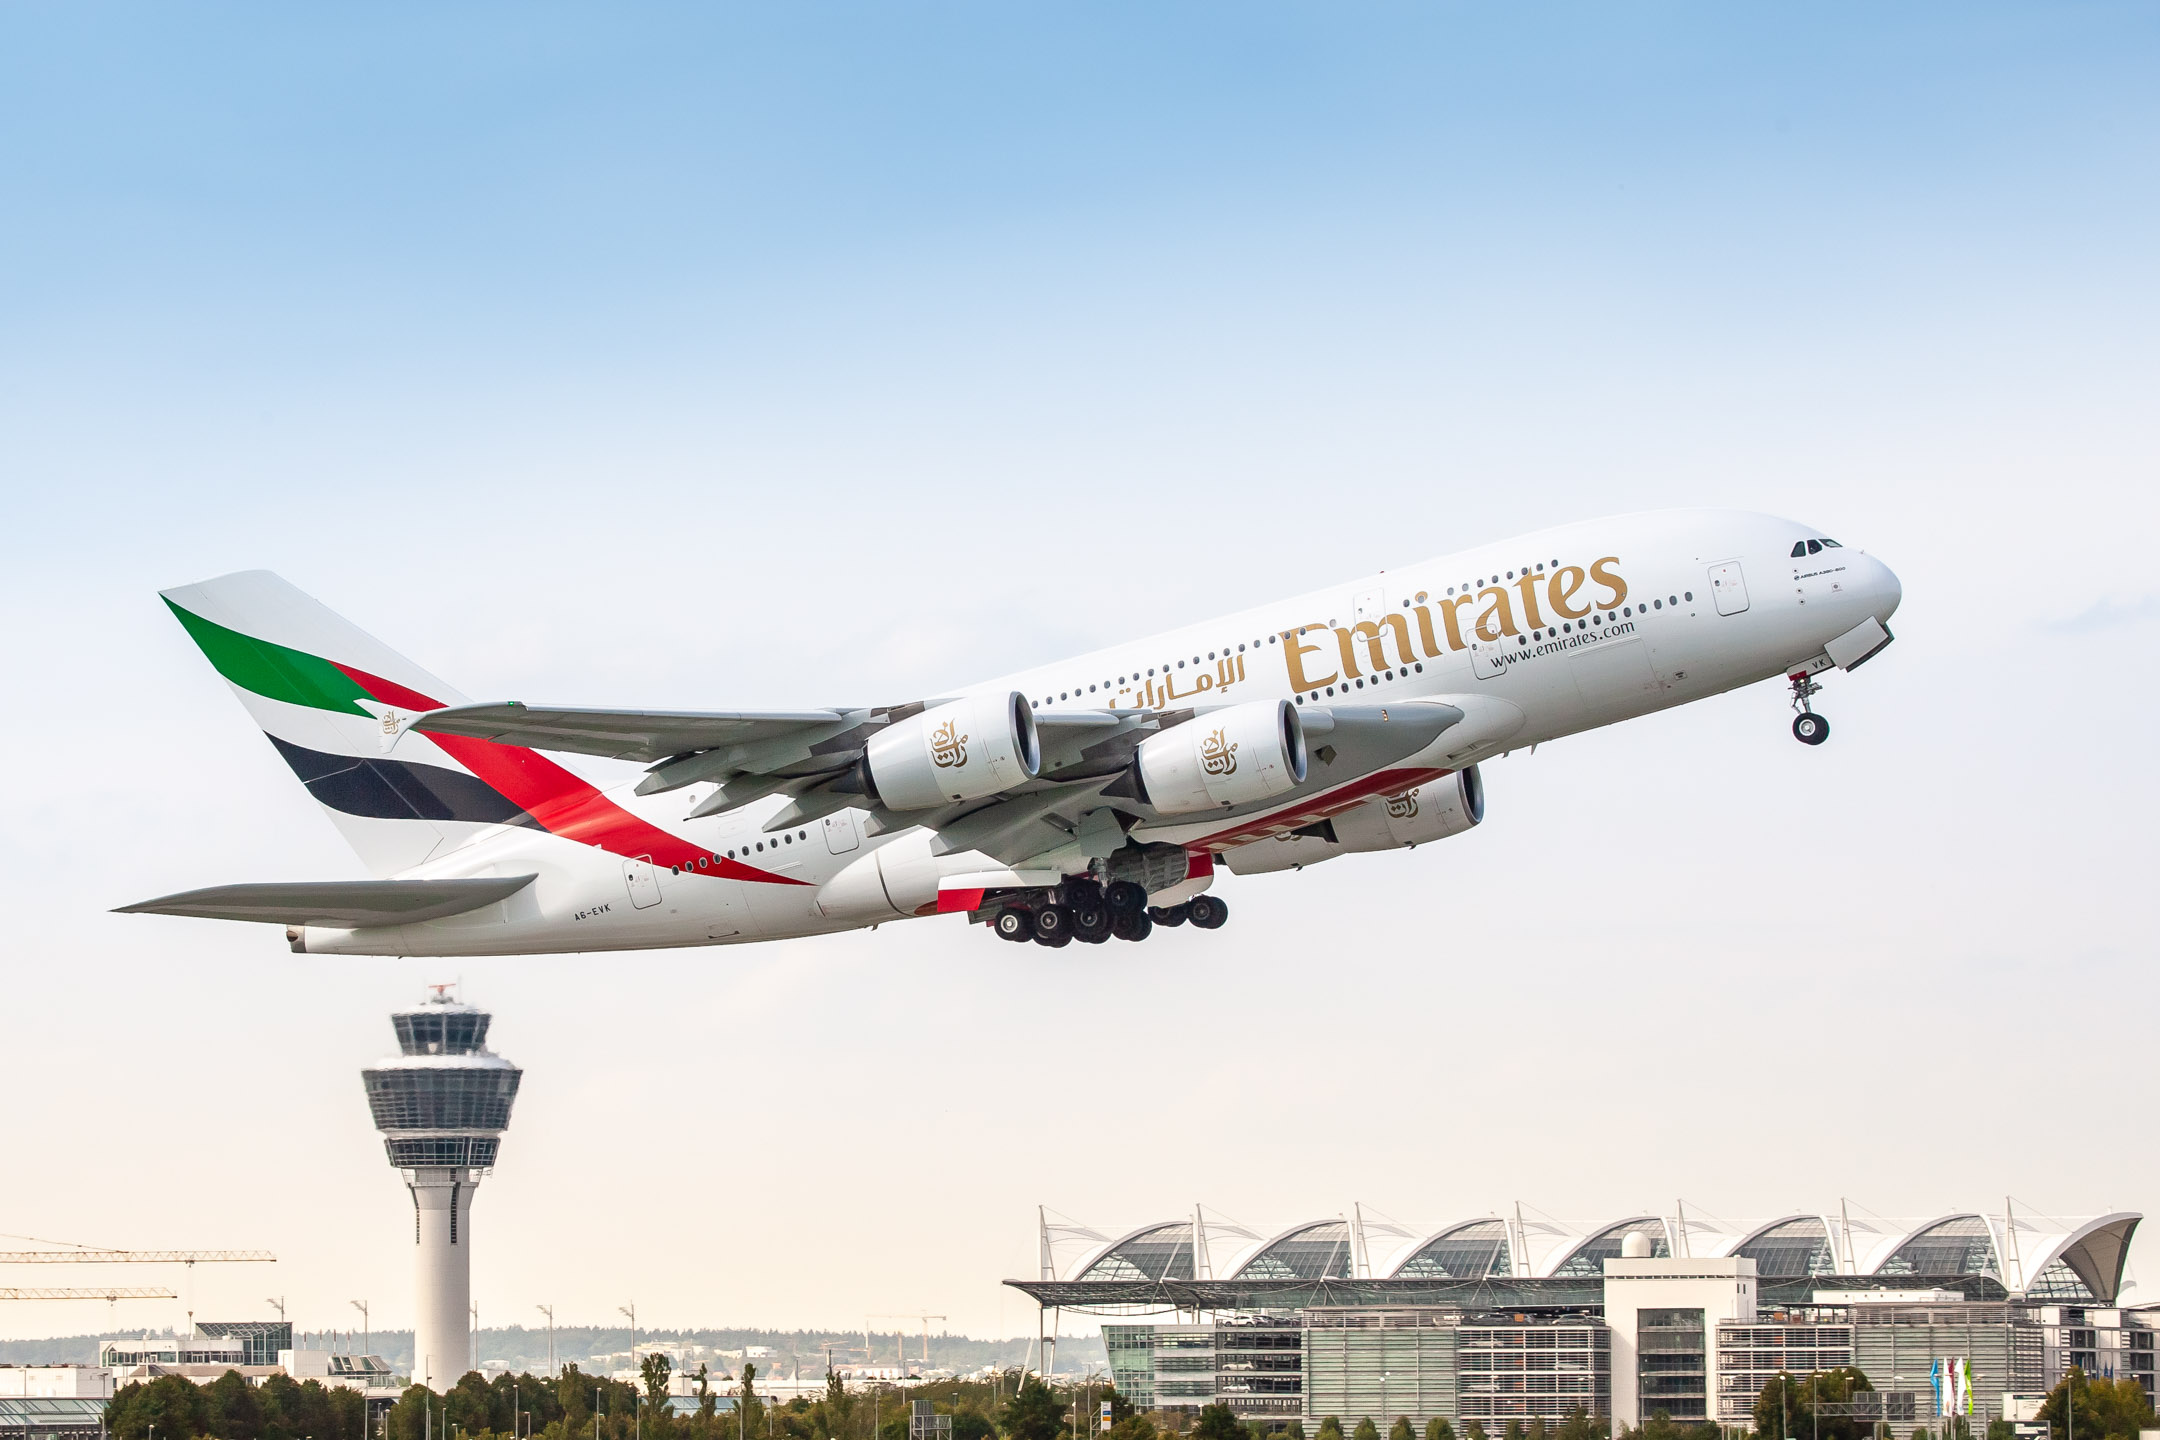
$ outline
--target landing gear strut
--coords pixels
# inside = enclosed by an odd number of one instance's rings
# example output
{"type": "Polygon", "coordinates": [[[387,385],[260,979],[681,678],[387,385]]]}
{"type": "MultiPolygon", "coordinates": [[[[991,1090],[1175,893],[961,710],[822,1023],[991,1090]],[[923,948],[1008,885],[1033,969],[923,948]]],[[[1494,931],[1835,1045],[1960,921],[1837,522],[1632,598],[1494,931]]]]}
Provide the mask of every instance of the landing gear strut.
{"type": "Polygon", "coordinates": [[[1792,703],[1799,712],[1792,723],[1792,731],[1796,739],[1810,746],[1820,745],[1829,738],[1830,728],[1827,718],[1813,713],[1810,702],[1813,696],[1821,692],[1822,687],[1803,672],[1789,676],[1792,692],[1792,703]]]}

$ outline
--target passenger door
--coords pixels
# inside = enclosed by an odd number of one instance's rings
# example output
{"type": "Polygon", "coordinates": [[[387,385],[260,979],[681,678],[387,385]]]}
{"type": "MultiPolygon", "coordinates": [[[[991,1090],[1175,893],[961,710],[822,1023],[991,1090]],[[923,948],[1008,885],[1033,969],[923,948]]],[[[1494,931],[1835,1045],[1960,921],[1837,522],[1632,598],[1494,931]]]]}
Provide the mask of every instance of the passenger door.
{"type": "Polygon", "coordinates": [[[633,907],[641,909],[657,904],[661,898],[660,887],[655,869],[649,855],[626,859],[623,863],[623,873],[629,897],[633,907]]]}
{"type": "Polygon", "coordinates": [[[830,853],[837,855],[855,850],[859,843],[858,833],[852,812],[844,810],[835,814],[826,816],[822,822],[825,841],[830,853]]]}
{"type": "Polygon", "coordinates": [[[1739,561],[1729,561],[1713,565],[1709,569],[1709,577],[1717,613],[1724,615],[1738,614],[1749,609],[1749,601],[1739,561]]]}

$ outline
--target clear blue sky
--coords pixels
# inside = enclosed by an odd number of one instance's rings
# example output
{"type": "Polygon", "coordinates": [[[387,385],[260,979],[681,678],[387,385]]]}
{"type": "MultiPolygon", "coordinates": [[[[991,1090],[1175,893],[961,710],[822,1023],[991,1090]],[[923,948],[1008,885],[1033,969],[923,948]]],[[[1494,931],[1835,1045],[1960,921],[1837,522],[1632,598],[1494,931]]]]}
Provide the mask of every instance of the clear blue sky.
{"type": "MultiPolygon", "coordinates": [[[[0,17],[0,555],[14,678],[0,727],[18,771],[0,851],[11,1025],[0,1089],[41,1098],[40,1184],[12,1190],[0,1228],[113,1243],[273,1245],[297,1320],[327,1326],[362,1288],[403,1324],[405,1198],[373,1145],[353,1071],[390,1042],[384,1015],[442,967],[292,960],[267,932],[106,915],[107,906],[200,883],[351,875],[357,869],[152,599],[156,587],[267,564],[477,696],[706,707],[885,701],[1485,539],[1603,512],[1702,502],[1776,509],[1883,554],[1907,583],[1897,648],[1826,697],[1839,734],[1819,753],[1791,743],[1781,694],[1754,690],[1493,766],[1491,823],[1450,845],[1229,887],[1233,928],[1112,954],[1024,955],[936,922],[766,950],[466,964],[528,1089],[477,1218],[482,1315],[604,1319],[631,1298],[655,1324],[826,1324],[925,1305],[978,1332],[1033,1323],[991,1283],[1030,1264],[1035,1203],[1116,1227],[1204,1202],[1262,1228],[1361,1201],[1413,1220],[1525,1202],[1576,1219],[1672,1202],[1737,1217],[1850,1196],[1888,1215],[1980,1204],[2160,1209],[2160,1160],[2132,1111],[2154,1015],[2152,834],[2160,435],[2160,11],[2137,6],[1186,6],[10,7],[0,17]],[[612,1184],[594,1164],[602,1136],[647,1149],[675,1180],[612,1184]]],[[[259,1309],[260,1278],[201,1275],[201,1309],[259,1309]]],[[[7,1332],[96,1328],[105,1317],[10,1308],[7,1332]]]]}

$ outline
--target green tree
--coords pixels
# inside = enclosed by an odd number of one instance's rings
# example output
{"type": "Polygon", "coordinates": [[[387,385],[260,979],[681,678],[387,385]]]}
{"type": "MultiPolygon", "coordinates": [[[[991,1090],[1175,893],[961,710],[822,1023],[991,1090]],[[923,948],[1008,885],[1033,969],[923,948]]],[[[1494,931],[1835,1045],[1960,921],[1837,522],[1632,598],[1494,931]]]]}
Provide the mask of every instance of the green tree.
{"type": "Polygon", "coordinates": [[[262,1409],[253,1387],[235,1370],[228,1370],[206,1387],[204,1394],[205,1427],[208,1431],[224,1440],[258,1440],[262,1433],[262,1409]]]}
{"type": "Polygon", "coordinates": [[[1287,1422],[1283,1435],[1283,1440],[1307,1440],[1301,1419],[1293,1418],[1287,1422]]]}
{"type": "Polygon", "coordinates": [[[1062,1404],[1045,1383],[1037,1376],[1027,1374],[999,1418],[1000,1427],[1009,1440],[1056,1440],[1064,1426],[1062,1404]]]}
{"type": "Polygon", "coordinates": [[[1329,1415],[1320,1421],[1318,1432],[1318,1440],[1343,1440],[1344,1433],[1339,1417],[1329,1415]]]}
{"type": "Polygon", "coordinates": [[[664,1413],[667,1406],[669,1384],[673,1368],[671,1358],[663,1353],[648,1353],[640,1363],[640,1374],[650,1415],[664,1413]]]}
{"type": "Polygon", "coordinates": [[[2049,1426],[2051,1440],[2065,1440],[2072,1427],[2080,1440],[2135,1440],[2140,1429],[2153,1425],[2152,1406],[2136,1380],[2114,1381],[2104,1377],[2090,1378],[2075,1366],[2049,1394],[2036,1419],[2049,1426]]]}
{"type": "Polygon", "coordinates": [[[1986,1440],[2016,1440],[2016,1425],[2007,1419],[1997,1418],[1988,1422],[1986,1433],[1986,1440]]]}
{"type": "Polygon", "coordinates": [[[1481,1420],[1473,1418],[1466,1422],[1463,1432],[1464,1440],[1487,1440],[1487,1432],[1481,1420]]]}
{"type": "Polygon", "coordinates": [[[1192,1435],[1194,1440],[1247,1440],[1242,1426],[1229,1406],[1222,1402],[1213,1402],[1201,1408],[1192,1435]]]}
{"type": "Polygon", "coordinates": [[[1504,1430],[1504,1440],[1525,1440],[1525,1429],[1520,1419],[1511,1418],[1506,1423],[1504,1430]]]}
{"type": "Polygon", "coordinates": [[[1436,1416],[1428,1422],[1425,1428],[1423,1440],[1454,1440],[1454,1433],[1448,1418],[1436,1416]]]}
{"type": "Polygon", "coordinates": [[[120,1389],[106,1407],[106,1423],[113,1440],[147,1440],[152,1431],[178,1440],[204,1433],[206,1408],[203,1389],[182,1377],[168,1375],[146,1383],[134,1381],[120,1389]]]}
{"type": "Polygon", "coordinates": [[[1389,1430],[1389,1440],[1416,1440],[1416,1433],[1409,1419],[1403,1416],[1398,1416],[1389,1430]]]}
{"type": "Polygon", "coordinates": [[[1570,1412],[1554,1431],[1554,1440],[1598,1440],[1602,1433],[1599,1423],[1592,1418],[1585,1407],[1578,1406],[1570,1412]]]}
{"type": "Polygon", "coordinates": [[[747,1437],[763,1436],[766,1431],[765,1406],[761,1398],[756,1395],[754,1386],[757,1370],[756,1364],[746,1362],[741,1372],[737,1408],[740,1433],[747,1437]]]}
{"type": "Polygon", "coordinates": [[[1379,1431],[1373,1420],[1369,1417],[1363,1417],[1358,1422],[1352,1433],[1353,1440],[1379,1440],[1379,1431]]]}
{"type": "Polygon", "coordinates": [[[470,1370],[445,1392],[438,1418],[440,1424],[471,1435],[508,1428],[508,1415],[496,1416],[495,1391],[483,1375],[470,1370]]]}
{"type": "Polygon", "coordinates": [[[1137,1411],[1114,1423],[1108,1435],[1108,1440],[1158,1440],[1158,1428],[1149,1416],[1137,1411]]]}

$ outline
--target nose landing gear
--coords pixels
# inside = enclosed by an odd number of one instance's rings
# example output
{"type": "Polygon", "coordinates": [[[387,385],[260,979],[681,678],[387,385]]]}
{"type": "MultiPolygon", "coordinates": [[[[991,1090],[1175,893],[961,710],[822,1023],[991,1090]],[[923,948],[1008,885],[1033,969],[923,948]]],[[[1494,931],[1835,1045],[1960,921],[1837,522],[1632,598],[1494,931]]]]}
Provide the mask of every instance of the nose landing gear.
{"type": "Polygon", "coordinates": [[[1829,738],[1830,726],[1826,718],[1814,713],[1810,703],[1813,696],[1821,692],[1822,687],[1804,672],[1789,676],[1792,693],[1792,703],[1799,712],[1792,723],[1792,731],[1796,739],[1810,746],[1820,745],[1829,738]]]}

